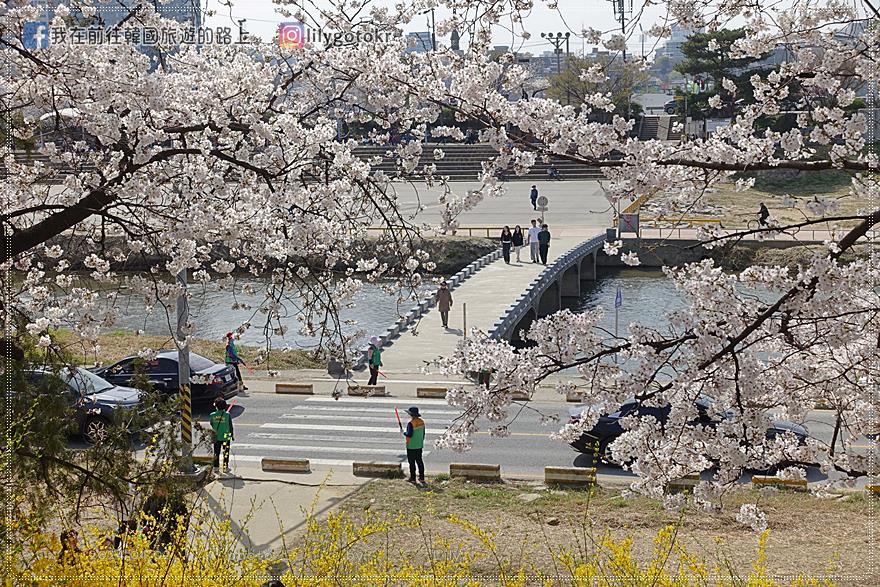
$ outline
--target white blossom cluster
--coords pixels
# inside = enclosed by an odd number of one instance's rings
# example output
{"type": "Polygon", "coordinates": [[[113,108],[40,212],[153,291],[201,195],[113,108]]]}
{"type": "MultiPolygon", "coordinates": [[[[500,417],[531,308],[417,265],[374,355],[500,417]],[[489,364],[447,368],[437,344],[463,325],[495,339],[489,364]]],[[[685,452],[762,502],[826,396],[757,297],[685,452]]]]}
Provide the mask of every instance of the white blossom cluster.
{"type": "MultiPolygon", "coordinates": [[[[858,37],[833,34],[844,23],[860,23],[859,7],[842,1],[774,3],[667,1],[668,23],[648,30],[654,36],[669,36],[669,23],[717,30],[733,20],[745,22],[746,37],[729,48],[731,56],[760,56],[781,45],[793,56],[769,73],[755,73],[750,80],[755,100],[746,102],[730,125],[699,141],[680,144],[630,138],[635,120],[594,115],[615,109],[610,94],[597,93],[575,107],[533,95],[533,78],[508,55],[490,54],[491,29],[503,21],[528,39],[524,18],[533,1],[410,0],[395,4],[371,3],[354,18],[344,2],[328,2],[319,17],[339,29],[400,31],[428,7],[454,7],[456,16],[437,28],[471,32],[467,50],[405,54],[403,40],[325,47],[280,48],[277,44],[161,48],[151,56],[126,45],[26,48],[17,32],[0,38],[4,103],[16,115],[15,138],[45,137],[38,149],[53,165],[25,163],[0,146],[6,176],[0,187],[4,243],[2,257],[5,320],[47,349],[57,328],[65,327],[89,341],[117,322],[116,297],[123,288],[142,297],[145,313],[161,307],[172,324],[179,273],[189,271],[193,282],[264,298],[236,331],[257,327],[269,338],[284,334],[281,317],[296,315],[301,333],[319,337],[328,355],[349,358],[353,355],[339,315],[366,281],[396,278],[392,291],[403,301],[420,287],[433,262],[420,249],[419,230],[454,231],[463,212],[506,194],[498,172],[526,173],[538,159],[554,155],[602,167],[607,182],[606,197],[616,207],[646,193],[677,191],[680,210],[738,170],[843,170],[854,174],[850,195],[864,206],[838,223],[837,201],[819,196],[803,205],[820,219],[770,227],[777,233],[823,225],[836,231],[824,251],[796,268],[756,267],[728,275],[708,261],[668,271],[688,305],[657,330],[633,324],[628,338],[612,339],[597,328],[598,313],[559,313],[533,323],[526,334],[536,345],[520,351],[473,333],[439,368],[449,375],[491,370],[490,390],[466,386],[451,390],[449,400],[465,412],[438,444],[466,450],[481,418],[490,421],[493,434],[505,436],[514,392],[532,393],[544,379],[567,368],[585,397],[585,417],[557,433],[568,440],[631,397],[672,409],[667,424],[629,417],[612,453],[638,473],[637,489],[652,494],[676,476],[717,466],[714,486],[732,483],[743,468],[815,459],[828,470],[865,471],[867,459],[848,445],[877,423],[870,391],[878,379],[878,266],[876,256],[842,257],[873,237],[878,219],[878,162],[867,117],[854,108],[857,90],[880,79],[880,27],[865,27],[858,37]],[[443,149],[423,151],[422,139],[446,107],[458,122],[477,121],[496,155],[483,163],[479,185],[465,188],[435,175],[443,149]],[[790,435],[765,439],[769,410],[797,422],[819,401],[837,406],[847,425],[843,449],[832,453],[814,442],[800,447],[790,435]],[[416,139],[387,149],[397,171],[377,171],[377,158],[358,157],[355,141],[337,137],[339,122],[366,127],[375,142],[406,131],[416,139]],[[426,226],[421,211],[401,207],[394,183],[421,177],[442,189],[440,226],[426,226]],[[694,400],[711,395],[716,415],[728,414],[717,427],[693,426],[694,400]],[[763,119],[796,108],[798,128],[783,133],[764,129],[763,119]],[[265,278],[261,289],[243,285],[242,276],[265,278]]],[[[17,31],[42,15],[36,6],[13,4],[0,17],[0,30],[17,31]]],[[[625,39],[591,29],[580,32],[586,41],[619,51],[625,39]]],[[[309,3],[291,1],[278,9],[287,16],[309,20],[309,3]]],[[[734,81],[724,79],[714,109],[739,97],[734,81]]],[[[639,255],[610,242],[604,250],[635,267],[639,255]]],[[[731,236],[708,228],[699,235],[707,248],[720,245],[731,236]]],[[[139,26],[176,26],[148,11],[139,16],[139,26]]],[[[431,128],[432,135],[464,138],[459,128],[431,128]]],[[[743,522],[761,528],[759,513],[743,511],[743,522]]],[[[598,81],[603,72],[591,68],[580,75],[598,81]]],[[[755,180],[739,178],[736,189],[749,190],[755,180]]],[[[51,26],[67,27],[60,13],[51,26]]]]}

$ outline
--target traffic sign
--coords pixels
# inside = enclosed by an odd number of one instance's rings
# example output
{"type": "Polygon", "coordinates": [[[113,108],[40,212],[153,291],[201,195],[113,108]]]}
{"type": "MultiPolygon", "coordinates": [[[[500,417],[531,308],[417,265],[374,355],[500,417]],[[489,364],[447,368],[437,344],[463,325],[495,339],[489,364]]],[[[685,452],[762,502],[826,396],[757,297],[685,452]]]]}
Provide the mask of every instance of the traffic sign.
{"type": "Polygon", "coordinates": [[[616,309],[622,306],[622,292],[620,288],[621,287],[618,287],[616,292],[615,301],[615,307],[616,309]]]}
{"type": "Polygon", "coordinates": [[[537,200],[537,205],[540,207],[545,207],[548,205],[549,201],[547,197],[545,196],[540,196],[537,200]]]}
{"type": "Polygon", "coordinates": [[[537,208],[538,211],[544,212],[548,211],[549,208],[545,205],[541,205],[537,206],[537,208]]]}

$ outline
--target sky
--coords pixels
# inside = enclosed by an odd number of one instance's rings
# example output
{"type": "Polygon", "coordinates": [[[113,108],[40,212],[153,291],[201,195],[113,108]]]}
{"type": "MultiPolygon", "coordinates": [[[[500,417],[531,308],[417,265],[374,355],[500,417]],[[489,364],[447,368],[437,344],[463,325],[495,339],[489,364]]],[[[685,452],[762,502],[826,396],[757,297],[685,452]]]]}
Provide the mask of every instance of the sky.
{"type": "MultiPolygon", "coordinates": [[[[620,28],[614,17],[611,1],[605,0],[558,0],[556,10],[551,10],[543,0],[535,0],[532,12],[524,19],[525,27],[533,36],[527,41],[512,39],[509,31],[497,30],[492,44],[512,46],[515,50],[537,54],[552,49],[552,45],[539,37],[541,32],[572,32],[573,36],[586,27],[606,31],[620,28]]],[[[207,26],[229,26],[237,29],[239,19],[248,19],[244,26],[246,31],[267,41],[275,35],[279,22],[290,20],[277,14],[272,0],[233,0],[231,9],[227,6],[228,0],[206,0],[207,10],[216,10],[217,14],[207,19],[207,26]]],[[[665,9],[661,6],[646,7],[640,22],[646,31],[652,24],[664,21],[665,9]]],[[[430,15],[426,15],[406,28],[406,32],[421,31],[430,31],[430,15]]],[[[628,52],[641,55],[642,45],[640,34],[637,29],[628,41],[628,52]]],[[[583,44],[581,39],[571,38],[570,43],[570,52],[579,54],[584,48],[589,53],[591,46],[583,44]]],[[[646,37],[644,43],[645,53],[649,54],[658,40],[646,37]]],[[[636,14],[643,8],[645,0],[633,0],[633,9],[636,14]]],[[[434,18],[440,20],[449,14],[438,10],[434,18]]],[[[448,45],[448,38],[438,38],[439,45],[448,45]]],[[[393,5],[392,1],[376,0],[378,4],[393,5]]]]}

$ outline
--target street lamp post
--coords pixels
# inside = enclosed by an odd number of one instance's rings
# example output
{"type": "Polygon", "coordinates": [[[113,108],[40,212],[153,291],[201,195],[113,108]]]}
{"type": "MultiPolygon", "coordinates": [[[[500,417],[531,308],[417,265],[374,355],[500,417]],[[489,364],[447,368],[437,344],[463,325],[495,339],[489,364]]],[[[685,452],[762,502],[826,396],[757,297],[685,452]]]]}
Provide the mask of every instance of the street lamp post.
{"type": "MultiPolygon", "coordinates": [[[[569,46],[570,32],[563,33],[558,31],[556,34],[542,32],[541,37],[549,41],[554,47],[554,52],[556,56],[557,72],[557,76],[561,75],[561,63],[562,45],[565,44],[566,62],[568,68],[569,62],[569,46]]],[[[570,103],[570,95],[567,88],[566,92],[567,96],[567,103],[570,103]]]]}

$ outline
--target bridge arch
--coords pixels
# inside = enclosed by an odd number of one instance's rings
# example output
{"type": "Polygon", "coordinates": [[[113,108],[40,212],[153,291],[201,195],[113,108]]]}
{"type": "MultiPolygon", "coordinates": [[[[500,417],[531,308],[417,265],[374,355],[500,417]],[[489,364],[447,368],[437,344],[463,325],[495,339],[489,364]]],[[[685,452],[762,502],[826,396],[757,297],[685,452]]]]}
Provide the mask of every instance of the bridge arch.
{"type": "Polygon", "coordinates": [[[561,289],[558,281],[552,281],[546,288],[539,298],[537,309],[537,317],[543,317],[561,310],[561,289]]]}
{"type": "Polygon", "coordinates": [[[594,281],[597,279],[596,274],[596,268],[597,250],[595,250],[583,256],[580,261],[580,279],[584,281],[594,281]]]}
{"type": "Polygon", "coordinates": [[[575,262],[564,271],[560,279],[560,293],[562,298],[572,298],[579,299],[581,294],[580,287],[580,264],[575,262]]]}
{"type": "Polygon", "coordinates": [[[527,331],[538,317],[535,308],[530,308],[514,327],[510,334],[510,341],[515,347],[517,343],[523,343],[523,332],[527,331]]]}

